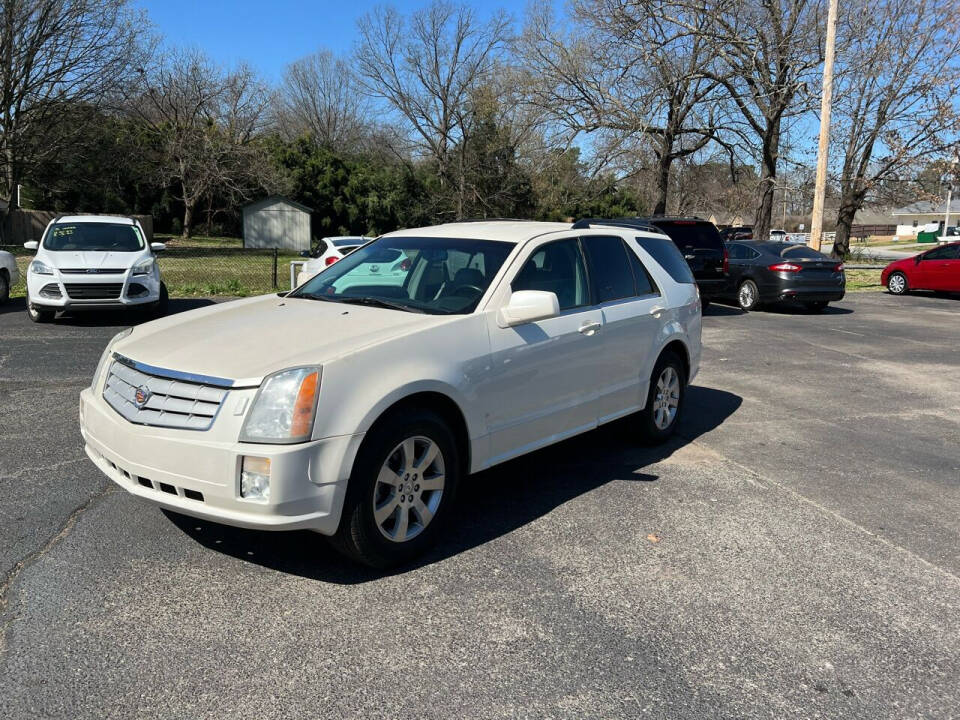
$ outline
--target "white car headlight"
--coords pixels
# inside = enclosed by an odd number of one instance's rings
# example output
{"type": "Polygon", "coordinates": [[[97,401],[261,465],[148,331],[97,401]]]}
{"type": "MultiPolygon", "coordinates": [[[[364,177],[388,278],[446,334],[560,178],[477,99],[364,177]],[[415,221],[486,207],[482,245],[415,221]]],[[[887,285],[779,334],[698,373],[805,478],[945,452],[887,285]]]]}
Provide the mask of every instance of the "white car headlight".
{"type": "Polygon", "coordinates": [[[119,341],[133,332],[133,328],[131,327],[116,334],[108,343],[101,356],[99,361],[91,383],[91,390],[95,392],[99,383],[100,377],[108,363],[114,345],[119,341]]]}
{"type": "Polygon", "coordinates": [[[39,275],[53,275],[53,268],[40,261],[35,259],[29,264],[29,272],[39,275]]]}
{"type": "Polygon", "coordinates": [[[240,433],[239,441],[278,444],[286,444],[302,442],[311,439],[320,385],[320,367],[305,367],[281,371],[267,377],[259,389],[240,433]]]}
{"type": "Polygon", "coordinates": [[[153,257],[149,257],[134,265],[132,272],[132,276],[143,276],[151,273],[155,264],[155,260],[153,257]]]}

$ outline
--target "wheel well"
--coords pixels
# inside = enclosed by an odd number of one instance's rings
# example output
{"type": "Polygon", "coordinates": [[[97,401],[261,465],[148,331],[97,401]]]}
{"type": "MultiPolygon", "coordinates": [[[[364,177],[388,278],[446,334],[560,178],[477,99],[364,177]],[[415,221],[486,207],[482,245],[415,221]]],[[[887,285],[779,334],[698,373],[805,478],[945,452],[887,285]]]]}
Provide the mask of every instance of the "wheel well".
{"type": "Polygon", "coordinates": [[[371,426],[371,430],[386,417],[401,409],[411,407],[424,408],[434,411],[446,421],[452,432],[460,452],[463,476],[467,475],[471,466],[471,450],[468,430],[464,416],[458,405],[448,396],[438,392],[420,392],[403,398],[387,408],[371,426]]]}
{"type": "Polygon", "coordinates": [[[665,346],[661,352],[661,357],[665,352],[670,351],[677,355],[681,360],[683,366],[684,376],[684,382],[688,382],[690,373],[690,361],[688,352],[684,343],[679,340],[673,340],[665,346]]]}

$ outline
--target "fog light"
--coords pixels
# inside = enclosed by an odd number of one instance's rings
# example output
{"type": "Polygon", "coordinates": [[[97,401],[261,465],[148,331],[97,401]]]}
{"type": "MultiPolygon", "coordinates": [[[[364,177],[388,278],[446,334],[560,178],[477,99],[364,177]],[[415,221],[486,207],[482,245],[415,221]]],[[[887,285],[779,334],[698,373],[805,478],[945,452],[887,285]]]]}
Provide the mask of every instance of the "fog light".
{"type": "Polygon", "coordinates": [[[241,468],[240,491],[241,497],[249,500],[268,501],[270,496],[270,459],[257,457],[243,456],[241,468]]]}

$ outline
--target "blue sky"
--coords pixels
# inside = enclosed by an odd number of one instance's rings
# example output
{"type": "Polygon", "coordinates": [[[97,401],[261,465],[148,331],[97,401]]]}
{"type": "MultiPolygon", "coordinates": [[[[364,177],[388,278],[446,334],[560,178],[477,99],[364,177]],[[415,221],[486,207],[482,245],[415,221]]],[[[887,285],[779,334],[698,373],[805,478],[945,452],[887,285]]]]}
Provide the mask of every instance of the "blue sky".
{"type": "MultiPolygon", "coordinates": [[[[228,65],[244,60],[260,70],[268,80],[278,80],[287,64],[322,47],[345,52],[353,46],[357,18],[381,3],[374,0],[345,0],[337,2],[326,0],[272,0],[266,3],[247,0],[134,0],[135,4],[147,11],[151,21],[171,45],[195,47],[203,50],[217,62],[228,65]]],[[[484,15],[498,8],[503,8],[519,19],[525,6],[525,0],[472,0],[471,5],[484,15]]],[[[404,13],[425,5],[427,0],[396,0],[391,3],[404,13]]]]}

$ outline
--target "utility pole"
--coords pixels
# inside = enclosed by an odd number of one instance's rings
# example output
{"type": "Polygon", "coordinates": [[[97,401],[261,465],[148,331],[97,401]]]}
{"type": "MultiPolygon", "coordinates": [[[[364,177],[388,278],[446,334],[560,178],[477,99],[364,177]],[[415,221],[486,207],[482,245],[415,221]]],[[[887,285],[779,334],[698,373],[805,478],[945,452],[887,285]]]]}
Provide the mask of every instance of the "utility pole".
{"type": "Polygon", "coordinates": [[[823,220],[823,209],[826,186],[830,131],[830,117],[832,105],[832,92],[835,49],[836,24],[838,8],[838,0],[830,0],[828,12],[821,108],[821,115],[815,188],[809,245],[818,252],[821,248],[821,243],[823,220]]]}
{"type": "Polygon", "coordinates": [[[940,243],[948,241],[947,234],[949,225],[951,210],[952,194],[954,179],[954,174],[957,163],[960,162],[960,157],[956,153],[952,159],[947,177],[948,179],[946,185],[947,190],[945,215],[943,231],[939,241],[940,243]]]}

